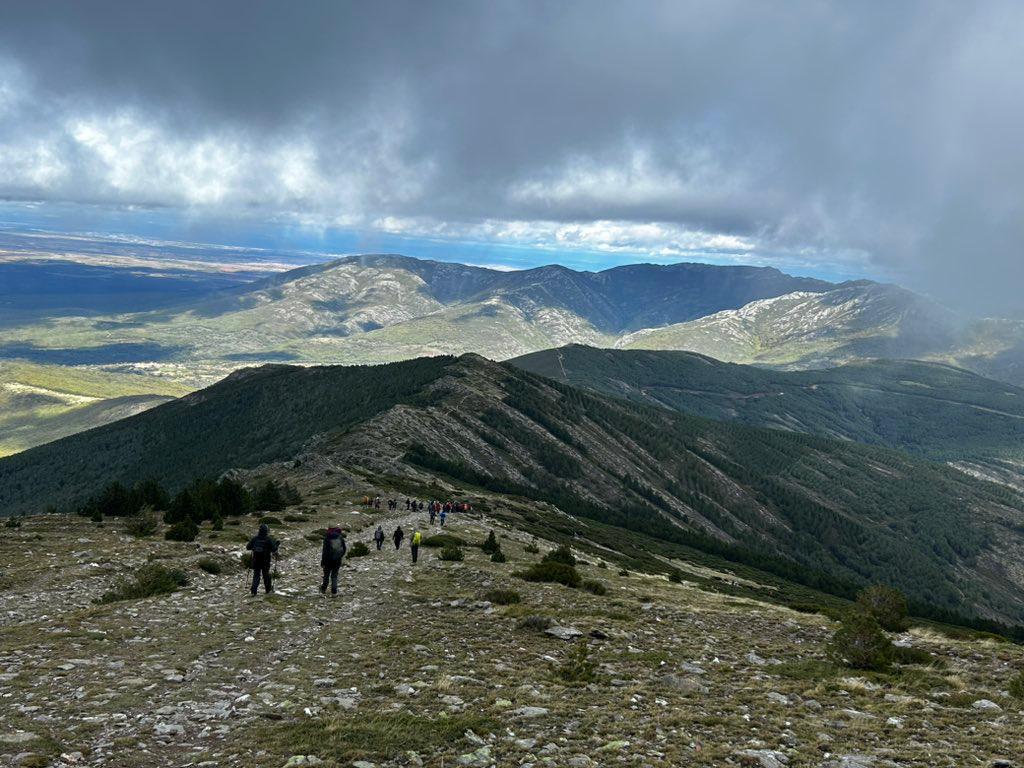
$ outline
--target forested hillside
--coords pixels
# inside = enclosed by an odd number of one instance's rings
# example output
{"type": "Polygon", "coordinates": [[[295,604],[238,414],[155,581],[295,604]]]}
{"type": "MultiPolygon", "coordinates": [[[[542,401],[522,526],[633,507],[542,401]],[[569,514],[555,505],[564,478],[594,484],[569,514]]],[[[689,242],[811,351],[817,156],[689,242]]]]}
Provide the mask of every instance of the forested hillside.
{"type": "Polygon", "coordinates": [[[244,371],[215,386],[133,418],[0,461],[0,503],[7,512],[37,511],[49,504],[67,506],[115,479],[129,485],[150,475],[174,489],[196,476],[292,459],[318,483],[333,484],[353,471],[425,484],[456,481],[555,505],[565,513],[641,532],[667,542],[698,548],[830,591],[849,595],[856,585],[879,580],[900,586],[918,603],[1010,621],[1024,620],[1024,510],[1017,495],[944,467],[889,450],[710,420],[597,395],[474,356],[420,360],[380,367],[307,369],[279,366],[244,371]]]}
{"type": "Polygon", "coordinates": [[[828,369],[790,372],[722,362],[696,353],[665,351],[595,349],[578,344],[525,356],[510,361],[523,369],[591,390],[711,418],[897,448],[921,456],[942,461],[977,460],[1016,463],[1024,459],[1024,390],[946,365],[911,361],[868,361],[828,369]]]}

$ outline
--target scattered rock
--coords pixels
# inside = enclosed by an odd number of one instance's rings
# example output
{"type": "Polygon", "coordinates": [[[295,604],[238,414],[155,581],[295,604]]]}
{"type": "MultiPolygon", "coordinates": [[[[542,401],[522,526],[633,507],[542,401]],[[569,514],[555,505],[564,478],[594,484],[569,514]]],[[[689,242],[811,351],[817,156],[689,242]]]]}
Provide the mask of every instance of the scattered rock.
{"type": "Polygon", "coordinates": [[[509,715],[519,718],[530,718],[541,717],[547,715],[549,711],[548,708],[532,706],[524,706],[511,711],[509,715]]]}
{"type": "Polygon", "coordinates": [[[736,753],[736,756],[742,765],[757,766],[760,768],[782,768],[789,763],[789,757],[784,753],[776,751],[764,749],[747,749],[736,753]]]}
{"type": "Polygon", "coordinates": [[[972,704],[972,708],[980,710],[1001,711],[1002,707],[996,703],[986,699],[979,699],[972,704]]]}
{"type": "Polygon", "coordinates": [[[545,633],[562,640],[572,640],[582,636],[584,634],[579,630],[572,627],[567,627],[559,625],[555,625],[545,630],[545,633]]]}

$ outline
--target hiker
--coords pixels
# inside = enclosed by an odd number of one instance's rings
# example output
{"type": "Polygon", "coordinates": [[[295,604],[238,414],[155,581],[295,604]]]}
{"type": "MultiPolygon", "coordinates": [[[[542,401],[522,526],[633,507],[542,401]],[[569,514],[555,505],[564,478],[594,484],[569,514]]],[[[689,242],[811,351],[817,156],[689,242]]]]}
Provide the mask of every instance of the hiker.
{"type": "Polygon", "coordinates": [[[385,539],[385,534],[382,527],[379,524],[374,533],[374,539],[376,546],[377,550],[380,551],[382,547],[383,543],[385,539]]]}
{"type": "Polygon", "coordinates": [[[381,508],[381,498],[379,495],[375,498],[374,503],[374,508],[378,510],[381,508]]]}
{"type": "Polygon", "coordinates": [[[421,541],[421,534],[419,530],[415,530],[410,541],[410,546],[412,559],[412,563],[415,564],[418,558],[418,551],[421,541]]]}
{"type": "Polygon", "coordinates": [[[396,528],[393,534],[394,545],[396,550],[400,548],[402,541],[404,537],[404,532],[400,526],[396,528]]]}
{"type": "Polygon", "coordinates": [[[338,594],[338,574],[347,550],[344,534],[339,527],[332,527],[327,530],[323,543],[321,562],[321,566],[323,570],[323,579],[320,589],[320,593],[325,593],[330,579],[332,597],[338,594]]]}
{"type": "Polygon", "coordinates": [[[247,550],[252,552],[252,562],[253,576],[251,590],[253,597],[257,594],[261,575],[263,581],[265,593],[273,592],[271,572],[271,565],[272,557],[276,556],[280,542],[269,536],[269,529],[267,524],[260,524],[257,535],[250,540],[246,546],[247,550]]]}
{"type": "Polygon", "coordinates": [[[432,527],[435,523],[436,513],[432,506],[431,507],[429,513],[429,522],[432,527]]]}
{"type": "Polygon", "coordinates": [[[447,513],[443,507],[440,512],[439,518],[441,527],[444,527],[447,517],[447,513]]]}
{"type": "Polygon", "coordinates": [[[409,511],[412,503],[410,499],[406,497],[405,503],[405,507],[406,511],[409,511]]]}

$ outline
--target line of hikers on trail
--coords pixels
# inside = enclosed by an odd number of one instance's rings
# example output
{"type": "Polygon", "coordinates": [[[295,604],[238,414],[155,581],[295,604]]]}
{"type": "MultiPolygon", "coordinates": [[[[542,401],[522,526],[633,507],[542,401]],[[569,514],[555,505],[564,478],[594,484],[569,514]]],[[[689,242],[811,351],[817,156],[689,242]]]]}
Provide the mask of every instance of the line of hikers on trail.
{"type": "MultiPolygon", "coordinates": [[[[426,504],[421,500],[406,498],[404,504],[405,511],[420,512],[426,510],[429,516],[430,526],[439,520],[441,526],[445,526],[448,515],[454,512],[468,512],[472,509],[471,505],[465,502],[448,501],[442,502],[433,499],[426,504]]],[[[363,496],[363,505],[379,510],[383,507],[385,500],[379,495],[375,497],[363,496]]],[[[386,499],[387,510],[392,512],[400,509],[399,499],[386,499]]]]}
{"type": "MultiPolygon", "coordinates": [[[[246,544],[246,549],[253,554],[251,564],[253,572],[251,591],[252,596],[257,595],[261,578],[266,593],[273,593],[273,577],[271,566],[278,553],[280,542],[270,536],[268,524],[260,524],[257,535],[246,544]]],[[[340,527],[334,526],[326,530],[323,541],[321,555],[321,567],[323,571],[323,578],[319,591],[325,594],[329,584],[332,596],[338,594],[338,574],[348,549],[344,533],[340,527]]],[[[420,530],[415,530],[410,538],[411,559],[413,564],[417,563],[422,537],[420,530]]],[[[391,535],[395,550],[399,550],[405,538],[405,533],[399,524],[391,535]]],[[[373,535],[377,550],[381,550],[387,537],[382,525],[378,525],[373,535]]],[[[442,526],[445,513],[442,507],[442,526]]]]}

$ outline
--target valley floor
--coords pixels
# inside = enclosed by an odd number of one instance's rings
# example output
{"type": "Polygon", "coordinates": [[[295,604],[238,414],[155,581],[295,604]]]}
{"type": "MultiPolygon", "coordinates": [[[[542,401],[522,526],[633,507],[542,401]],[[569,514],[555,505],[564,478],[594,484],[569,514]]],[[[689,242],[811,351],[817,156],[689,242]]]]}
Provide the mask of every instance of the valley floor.
{"type": "Polygon", "coordinates": [[[386,529],[428,527],[421,516],[373,514],[339,497],[298,521],[274,527],[284,554],[276,595],[251,598],[236,557],[255,526],[254,517],[218,533],[205,529],[196,545],[130,538],[117,520],[99,527],[82,517],[32,517],[0,538],[0,764],[28,766],[268,766],[606,766],[752,765],[757,766],[989,766],[1002,759],[1020,760],[1024,731],[1022,705],[1002,692],[1024,661],[1024,648],[992,641],[959,641],[916,630],[900,639],[937,655],[941,667],[907,667],[889,675],[859,675],[826,662],[825,645],[835,625],[826,618],[702,590],[693,585],[586,564],[579,570],[609,586],[604,597],[560,586],[527,584],[512,574],[540,556],[523,550],[532,537],[477,519],[453,519],[450,532],[477,544],[493,527],[509,560],[499,565],[471,546],[463,563],[441,562],[435,549],[422,549],[419,564],[410,564],[408,544],[347,561],[336,600],[319,595],[319,544],[312,532],[330,522],[352,527],[349,543],[368,540],[380,516],[386,529]],[[147,560],[188,569],[190,584],[169,596],[99,605],[91,601],[147,560]],[[517,626],[526,615],[546,616],[584,633],[581,640],[568,641],[517,626]],[[568,683],[557,672],[580,653],[581,644],[597,670],[592,682],[568,683]],[[483,599],[493,588],[515,589],[523,602],[502,608],[483,599]],[[195,567],[202,556],[220,557],[228,567],[220,576],[195,567]]]}

